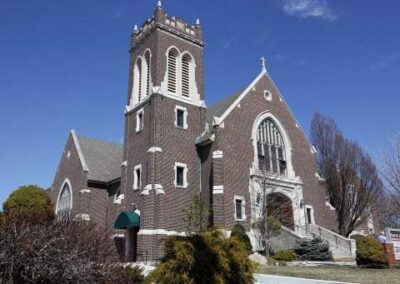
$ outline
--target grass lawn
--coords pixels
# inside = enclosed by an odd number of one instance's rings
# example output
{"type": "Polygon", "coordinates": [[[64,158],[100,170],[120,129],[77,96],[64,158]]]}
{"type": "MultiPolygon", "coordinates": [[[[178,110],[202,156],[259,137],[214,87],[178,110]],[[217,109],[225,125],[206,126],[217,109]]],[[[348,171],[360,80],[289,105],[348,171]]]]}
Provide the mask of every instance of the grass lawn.
{"type": "Polygon", "coordinates": [[[386,269],[363,269],[355,267],[338,267],[334,266],[314,267],[297,267],[275,266],[271,266],[271,267],[259,269],[256,273],[297,277],[313,279],[332,280],[356,283],[377,283],[381,284],[392,283],[400,283],[400,268],[386,269]]]}

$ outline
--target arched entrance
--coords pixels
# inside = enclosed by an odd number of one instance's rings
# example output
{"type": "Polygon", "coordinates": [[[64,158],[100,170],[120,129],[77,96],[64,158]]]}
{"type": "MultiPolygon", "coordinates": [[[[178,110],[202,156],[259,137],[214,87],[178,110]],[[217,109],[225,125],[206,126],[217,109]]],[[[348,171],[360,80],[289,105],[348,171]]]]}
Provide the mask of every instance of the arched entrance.
{"type": "Polygon", "coordinates": [[[270,193],[267,196],[266,204],[267,202],[267,216],[272,216],[280,222],[284,226],[294,231],[294,224],[293,211],[292,202],[290,198],[281,193],[270,193]]]}

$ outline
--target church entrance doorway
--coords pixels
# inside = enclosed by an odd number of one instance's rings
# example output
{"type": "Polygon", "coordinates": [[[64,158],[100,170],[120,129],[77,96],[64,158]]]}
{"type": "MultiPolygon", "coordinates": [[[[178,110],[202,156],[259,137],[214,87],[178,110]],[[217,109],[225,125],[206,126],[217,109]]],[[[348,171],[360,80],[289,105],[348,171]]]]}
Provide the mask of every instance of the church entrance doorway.
{"type": "Polygon", "coordinates": [[[267,213],[269,217],[271,216],[278,220],[282,225],[294,231],[294,222],[292,202],[290,198],[281,193],[270,193],[267,196],[266,204],[267,202],[267,213]]]}
{"type": "Polygon", "coordinates": [[[137,227],[132,227],[127,229],[127,240],[126,238],[127,243],[126,256],[126,260],[129,262],[135,262],[137,259],[137,239],[139,228],[137,227]]]}

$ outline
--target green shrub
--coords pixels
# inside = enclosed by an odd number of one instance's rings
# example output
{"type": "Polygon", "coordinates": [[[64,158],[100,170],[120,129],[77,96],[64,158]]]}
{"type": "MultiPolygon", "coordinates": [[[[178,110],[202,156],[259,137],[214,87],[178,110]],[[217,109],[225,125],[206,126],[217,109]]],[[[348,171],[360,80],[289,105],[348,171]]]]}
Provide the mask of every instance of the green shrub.
{"type": "Polygon", "coordinates": [[[252,251],[252,246],[249,238],[243,226],[239,224],[235,224],[233,228],[232,227],[231,238],[236,238],[243,243],[244,246],[250,255],[252,251]]]}
{"type": "Polygon", "coordinates": [[[277,252],[273,255],[274,260],[275,259],[281,261],[293,261],[298,259],[298,255],[292,250],[282,250],[277,252]]]}
{"type": "Polygon", "coordinates": [[[294,252],[298,255],[301,260],[323,261],[332,260],[332,254],[329,247],[329,243],[319,238],[315,238],[311,240],[303,240],[298,242],[294,248],[294,252]]]}
{"type": "Polygon", "coordinates": [[[275,266],[279,265],[279,261],[271,257],[267,257],[267,264],[271,266],[275,266]]]}
{"type": "Polygon", "coordinates": [[[253,283],[254,264],[249,260],[246,250],[243,245],[237,238],[227,239],[220,230],[213,229],[202,234],[186,237],[172,236],[167,238],[164,244],[166,253],[157,267],[149,276],[148,280],[160,284],[165,283],[169,284],[202,283],[253,283]]]}
{"type": "Polygon", "coordinates": [[[359,238],[355,245],[357,246],[356,257],[357,265],[364,267],[371,268],[383,268],[387,266],[387,258],[386,254],[382,250],[382,245],[372,236],[364,236],[366,237],[359,238]]]}
{"type": "Polygon", "coordinates": [[[28,220],[36,220],[40,222],[42,219],[51,220],[55,218],[54,208],[49,197],[45,191],[41,188],[35,185],[30,185],[26,186],[22,186],[10,194],[10,195],[3,205],[5,217],[6,220],[8,216],[13,215],[28,220]]]}
{"type": "Polygon", "coordinates": [[[354,239],[356,242],[360,240],[360,239],[366,237],[364,235],[356,234],[353,235],[352,236],[351,234],[350,239],[354,239]]]}
{"type": "Polygon", "coordinates": [[[116,265],[110,269],[109,274],[106,279],[104,283],[108,284],[116,283],[121,284],[140,283],[144,283],[144,278],[142,274],[143,271],[144,270],[136,266],[126,266],[116,265]]]}

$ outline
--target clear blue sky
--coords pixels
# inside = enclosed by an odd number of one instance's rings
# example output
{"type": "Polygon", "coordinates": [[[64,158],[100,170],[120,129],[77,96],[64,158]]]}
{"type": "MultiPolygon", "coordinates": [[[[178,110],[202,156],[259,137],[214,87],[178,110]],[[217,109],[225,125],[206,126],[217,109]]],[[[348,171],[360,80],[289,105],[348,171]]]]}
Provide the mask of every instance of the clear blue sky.
{"type": "MultiPolygon", "coordinates": [[[[168,14],[182,17],[192,23],[199,17],[205,32],[205,78],[206,100],[209,105],[251,82],[260,70],[259,58],[263,55],[267,57],[269,71],[306,132],[308,133],[312,115],[317,111],[334,118],[347,137],[357,140],[378,160],[380,150],[400,129],[400,1],[346,0],[213,0],[164,0],[163,5],[168,14]]],[[[79,134],[119,142],[123,140],[123,111],[127,93],[129,36],[135,24],[139,24],[152,15],[156,0],[86,0],[66,1],[26,0],[10,1],[0,0],[0,203],[19,185],[33,183],[47,188],[51,185],[69,130],[75,128],[79,134]]]]}

